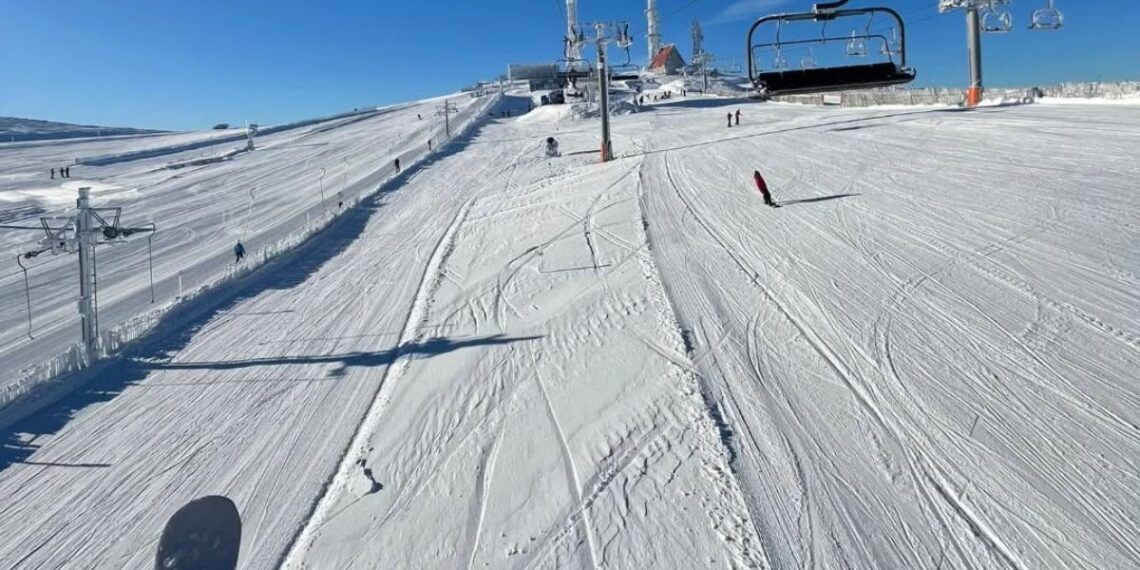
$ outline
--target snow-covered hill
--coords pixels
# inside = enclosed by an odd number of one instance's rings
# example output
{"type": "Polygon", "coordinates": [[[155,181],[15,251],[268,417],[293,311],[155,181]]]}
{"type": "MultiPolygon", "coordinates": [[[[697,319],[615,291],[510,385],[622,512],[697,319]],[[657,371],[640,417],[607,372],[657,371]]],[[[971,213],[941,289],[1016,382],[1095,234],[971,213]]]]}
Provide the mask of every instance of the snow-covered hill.
{"type": "MultiPolygon", "coordinates": [[[[941,108],[838,109],[677,96],[644,112],[614,118],[616,161],[599,166],[596,122],[545,109],[521,118],[487,117],[473,132],[403,174],[294,252],[224,287],[138,345],[72,397],[5,431],[0,475],[0,562],[31,567],[148,567],[162,522],[180,505],[203,494],[233,497],[243,516],[242,568],[490,567],[651,568],[1129,568],[1138,566],[1140,430],[1140,197],[1133,191],[1140,157],[1140,114],[1131,106],[1033,105],[965,111],[941,108]],[[752,184],[753,169],[762,171],[782,208],[764,207],[752,184]],[[557,136],[564,156],[547,160],[540,149],[546,136],[557,136]],[[725,129],[725,115],[739,109],[743,125],[725,129]]],[[[315,168],[350,152],[350,179],[392,159],[391,146],[416,136],[415,109],[317,134],[269,140],[265,151],[172,179],[155,164],[111,166],[104,198],[174,229],[156,254],[167,289],[182,260],[217,267],[234,239],[320,206],[315,168]]],[[[144,275],[137,248],[103,255],[120,269],[123,300],[138,297],[144,275]]],[[[19,339],[18,292],[4,281],[6,359],[37,346],[19,339]]],[[[58,330],[70,330],[69,288],[51,295],[58,330]]]]}
{"type": "Polygon", "coordinates": [[[113,136],[149,134],[155,134],[161,131],[130,128],[81,125],[49,121],[8,117],[0,117],[0,142],[7,142],[113,136]]]}
{"type": "MultiPolygon", "coordinates": [[[[124,207],[123,222],[130,227],[155,222],[158,230],[150,244],[145,238],[98,250],[99,322],[112,348],[154,324],[172,302],[248,269],[233,265],[231,250],[239,239],[255,259],[271,255],[302,240],[338,210],[338,202],[351,203],[393,176],[396,157],[407,164],[427,154],[429,138],[438,144],[445,139],[445,122],[433,114],[439,102],[434,99],[363,114],[335,118],[258,137],[256,150],[216,164],[171,170],[168,166],[246,146],[243,141],[200,146],[228,133],[195,132],[113,141],[106,140],[21,147],[0,155],[0,203],[3,207],[3,224],[37,227],[40,217],[65,215],[72,209],[78,187],[91,187],[96,207],[124,207]],[[50,166],[62,163],[63,153],[81,156],[110,155],[132,157],[102,166],[74,165],[69,179],[51,178],[50,166]],[[151,259],[154,271],[153,298],[150,283],[151,259]]],[[[30,330],[23,272],[13,263],[0,270],[0,361],[5,373],[0,380],[0,420],[5,420],[4,406],[73,364],[78,320],[74,304],[76,264],[74,257],[45,254],[27,263],[31,303],[30,330]]],[[[0,230],[0,242],[12,253],[35,249],[40,232],[0,230]]],[[[453,118],[457,129],[490,100],[453,95],[459,114],[453,118]]]]}

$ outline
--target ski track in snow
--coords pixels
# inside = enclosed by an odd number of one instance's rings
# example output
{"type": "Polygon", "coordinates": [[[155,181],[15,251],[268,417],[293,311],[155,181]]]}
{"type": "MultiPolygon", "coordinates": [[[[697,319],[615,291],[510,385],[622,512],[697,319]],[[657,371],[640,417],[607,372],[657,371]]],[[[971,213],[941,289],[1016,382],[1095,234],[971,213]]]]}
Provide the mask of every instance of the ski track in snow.
{"type": "MultiPolygon", "coordinates": [[[[522,120],[493,118],[401,177],[389,192],[367,199],[298,251],[218,291],[217,305],[148,338],[75,395],[5,432],[0,482],[0,566],[147,568],[165,517],[194,497],[219,492],[236,500],[244,520],[241,568],[493,567],[498,568],[1124,568],[1140,566],[1140,401],[1139,198],[1132,191],[1140,129],[1134,107],[1028,106],[975,111],[838,109],[752,104],[713,98],[670,101],[613,121],[619,160],[597,166],[594,126],[542,108],[522,120]],[[782,208],[763,207],[750,181],[753,168],[762,170],[782,208]],[[556,135],[566,155],[549,161],[535,141],[556,135]],[[745,124],[724,131],[722,114],[741,107],[745,124]]],[[[97,196],[168,228],[155,244],[161,295],[169,294],[179,270],[197,280],[213,274],[235,237],[269,240],[320,210],[320,167],[327,195],[372,184],[394,154],[425,142],[426,126],[409,119],[424,102],[395,111],[265,137],[265,149],[230,162],[169,172],[156,167],[180,155],[105,166],[97,196]]],[[[42,344],[21,341],[22,289],[0,270],[0,360],[12,369],[41,357],[72,332],[66,261],[50,258],[33,277],[42,344]]],[[[100,300],[110,322],[144,307],[138,250],[125,245],[99,253],[108,269],[100,300]]],[[[29,165],[84,145],[104,153],[151,143],[134,139],[30,146],[0,161],[0,193],[28,184],[29,165]]],[[[36,190],[17,216],[55,207],[57,195],[36,190]]]]}

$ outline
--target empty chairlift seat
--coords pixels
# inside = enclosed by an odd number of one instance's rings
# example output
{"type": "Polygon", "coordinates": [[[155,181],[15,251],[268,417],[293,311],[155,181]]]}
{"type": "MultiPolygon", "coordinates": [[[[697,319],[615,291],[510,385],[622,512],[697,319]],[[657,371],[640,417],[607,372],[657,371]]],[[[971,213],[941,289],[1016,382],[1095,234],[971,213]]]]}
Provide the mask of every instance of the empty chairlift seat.
{"type": "Polygon", "coordinates": [[[904,21],[894,9],[883,7],[840,10],[850,0],[842,0],[828,4],[816,4],[811,12],[769,15],[756,21],[748,32],[749,77],[761,96],[814,93],[882,87],[910,83],[916,78],[916,71],[906,66],[906,35],[904,21]],[[850,58],[860,58],[860,63],[818,66],[803,65],[801,69],[788,69],[782,50],[803,49],[807,46],[824,46],[837,43],[839,51],[850,58]],[[781,37],[784,25],[793,22],[817,23],[821,30],[819,36],[788,40],[781,37]],[[880,30],[872,29],[871,22],[879,15],[884,16],[893,30],[890,36],[880,30]],[[774,24],[775,40],[758,42],[754,40],[759,29],[770,29],[774,24]],[[882,61],[864,62],[873,51],[882,61]],[[847,28],[839,24],[854,21],[858,23],[858,28],[847,28]],[[881,46],[880,50],[868,50],[868,44],[881,46]],[[765,66],[764,61],[772,61],[773,65],[765,66]]]}

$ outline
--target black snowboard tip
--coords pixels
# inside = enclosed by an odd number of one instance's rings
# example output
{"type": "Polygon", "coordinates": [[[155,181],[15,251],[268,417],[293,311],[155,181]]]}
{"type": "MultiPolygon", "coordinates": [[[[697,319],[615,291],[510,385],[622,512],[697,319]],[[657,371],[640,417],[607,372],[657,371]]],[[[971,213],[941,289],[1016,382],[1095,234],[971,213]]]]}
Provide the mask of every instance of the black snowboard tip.
{"type": "Polygon", "coordinates": [[[206,496],[188,503],[177,511],[168,521],[163,531],[156,556],[155,569],[160,570],[231,570],[236,567],[241,541],[241,520],[236,505],[228,498],[221,496],[206,496]]]}

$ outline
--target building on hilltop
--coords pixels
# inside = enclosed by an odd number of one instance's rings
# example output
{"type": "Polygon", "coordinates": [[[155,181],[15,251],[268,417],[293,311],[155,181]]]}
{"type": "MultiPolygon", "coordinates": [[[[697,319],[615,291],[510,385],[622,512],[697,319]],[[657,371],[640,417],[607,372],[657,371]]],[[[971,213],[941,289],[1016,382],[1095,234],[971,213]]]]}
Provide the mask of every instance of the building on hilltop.
{"type": "Polygon", "coordinates": [[[686,64],[675,44],[666,44],[656,55],[649,66],[649,70],[654,73],[664,75],[675,75],[681,72],[685,68],[686,64]]]}
{"type": "Polygon", "coordinates": [[[528,81],[531,90],[557,89],[561,86],[558,77],[558,69],[556,64],[508,64],[508,81],[528,81]]]}

